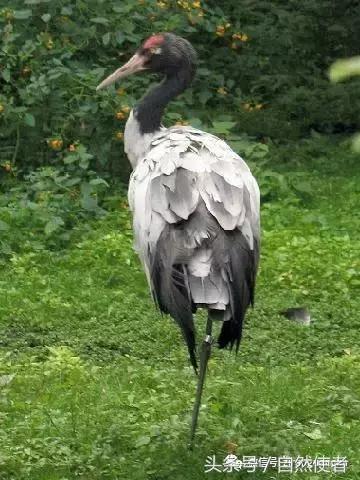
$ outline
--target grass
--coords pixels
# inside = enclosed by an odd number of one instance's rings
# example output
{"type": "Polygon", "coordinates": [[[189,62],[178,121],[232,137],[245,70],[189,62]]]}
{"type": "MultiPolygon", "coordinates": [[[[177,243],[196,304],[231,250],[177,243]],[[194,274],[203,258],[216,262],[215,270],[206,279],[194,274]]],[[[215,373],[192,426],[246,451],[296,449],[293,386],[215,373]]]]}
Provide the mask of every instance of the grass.
{"type": "MultiPolygon", "coordinates": [[[[14,255],[0,273],[0,357],[0,478],[41,480],[102,479],[163,480],[221,478],[225,473],[204,473],[205,458],[213,453],[220,464],[231,449],[239,456],[347,456],[349,464],[346,474],[304,472],[297,476],[304,479],[327,478],[360,479],[360,338],[358,258],[360,249],[358,215],[360,210],[358,188],[360,177],[355,158],[342,146],[311,141],[272,150],[273,158],[281,159],[279,172],[294,191],[262,205],[262,254],[255,309],[249,314],[240,354],[213,350],[204,395],[196,446],[192,452],[187,449],[190,418],[196,384],[179,331],[170,319],[160,316],[153,306],[143,274],[131,246],[131,227],[128,213],[121,205],[104,219],[92,222],[90,229],[81,227],[69,247],[62,252],[25,252],[14,255]],[[313,320],[309,327],[294,323],[277,314],[280,309],[307,304],[313,320]]],[[[284,479],[294,476],[274,470],[258,471],[233,473],[233,478],[284,479]]],[[[197,323],[200,339],[205,326],[201,314],[197,323]]]]}

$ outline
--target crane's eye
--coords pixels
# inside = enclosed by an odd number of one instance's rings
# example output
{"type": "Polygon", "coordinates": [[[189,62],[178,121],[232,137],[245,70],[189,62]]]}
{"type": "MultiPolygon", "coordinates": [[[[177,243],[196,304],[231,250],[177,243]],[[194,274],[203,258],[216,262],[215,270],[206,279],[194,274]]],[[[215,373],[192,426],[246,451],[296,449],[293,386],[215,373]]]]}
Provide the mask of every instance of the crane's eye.
{"type": "Polygon", "coordinates": [[[150,52],[153,54],[160,54],[162,51],[161,47],[152,47],[151,49],[150,47],[150,52]]]}

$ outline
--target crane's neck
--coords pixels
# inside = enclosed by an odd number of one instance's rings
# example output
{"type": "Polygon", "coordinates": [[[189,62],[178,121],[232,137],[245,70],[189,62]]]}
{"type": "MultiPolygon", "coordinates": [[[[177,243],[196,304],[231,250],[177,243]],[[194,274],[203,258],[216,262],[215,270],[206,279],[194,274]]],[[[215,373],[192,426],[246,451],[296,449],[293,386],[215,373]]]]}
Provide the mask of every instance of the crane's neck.
{"type": "Polygon", "coordinates": [[[124,140],[125,146],[125,151],[134,169],[138,163],[148,150],[152,139],[163,127],[161,125],[161,119],[166,106],[173,99],[185,90],[192,80],[193,74],[184,69],[171,76],[166,76],[163,81],[148,92],[140,101],[131,113],[126,124],[124,140]]]}
{"type": "Polygon", "coordinates": [[[181,70],[174,75],[165,77],[162,82],[146,93],[135,108],[135,116],[139,122],[141,132],[144,134],[154,132],[159,130],[161,125],[161,119],[166,106],[169,102],[186,89],[189,84],[188,72],[185,70],[181,70]]]}

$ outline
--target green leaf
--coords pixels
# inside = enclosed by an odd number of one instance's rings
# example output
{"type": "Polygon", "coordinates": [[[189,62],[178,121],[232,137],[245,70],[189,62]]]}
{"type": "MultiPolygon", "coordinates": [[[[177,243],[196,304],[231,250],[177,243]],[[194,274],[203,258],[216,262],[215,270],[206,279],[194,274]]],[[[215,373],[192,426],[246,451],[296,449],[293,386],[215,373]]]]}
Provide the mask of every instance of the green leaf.
{"type": "Polygon", "coordinates": [[[91,18],[90,21],[97,24],[108,25],[109,21],[107,18],[101,17],[93,17],[95,18],[91,18]]]}
{"type": "Polygon", "coordinates": [[[93,194],[93,190],[92,186],[88,183],[87,182],[83,182],[80,187],[81,193],[81,207],[88,211],[94,211],[98,209],[97,197],[93,194]]]}
{"type": "Polygon", "coordinates": [[[310,432],[304,432],[304,435],[313,440],[318,440],[323,438],[323,435],[320,429],[318,428],[317,428],[310,432]]]}
{"type": "Polygon", "coordinates": [[[81,199],[81,207],[88,211],[93,211],[97,210],[98,207],[97,198],[93,196],[87,195],[83,195],[81,199]]]}
{"type": "Polygon", "coordinates": [[[353,138],[352,148],[356,153],[360,153],[360,134],[356,134],[353,138]]]}
{"type": "Polygon", "coordinates": [[[78,160],[79,159],[79,155],[78,154],[74,152],[75,153],[70,153],[63,158],[63,162],[66,164],[71,164],[78,160]]]}
{"type": "Polygon", "coordinates": [[[42,14],[41,19],[46,23],[48,23],[51,18],[51,15],[48,13],[47,13],[43,15],[42,14]]]}
{"type": "Polygon", "coordinates": [[[200,92],[199,96],[199,100],[202,105],[205,105],[207,102],[212,96],[212,95],[209,90],[205,90],[201,92],[200,92]]]}
{"type": "Polygon", "coordinates": [[[73,177],[69,179],[65,181],[64,180],[64,185],[68,187],[70,187],[79,184],[81,180],[80,177],[73,177]]]}
{"type": "Polygon", "coordinates": [[[312,192],[312,188],[310,184],[304,180],[305,181],[298,181],[292,185],[298,191],[302,193],[311,194],[312,192]]]}
{"type": "Polygon", "coordinates": [[[15,377],[16,374],[8,374],[4,375],[1,375],[0,378],[0,387],[3,387],[9,385],[15,377]]]}
{"type": "Polygon", "coordinates": [[[20,20],[25,20],[31,17],[32,15],[32,10],[18,10],[14,11],[14,18],[20,20]]]}
{"type": "Polygon", "coordinates": [[[36,122],[35,123],[35,118],[32,114],[28,113],[26,113],[24,117],[24,123],[29,126],[32,127],[34,127],[36,122]]]}
{"type": "Polygon", "coordinates": [[[50,235],[64,225],[64,222],[62,218],[57,216],[53,216],[50,221],[46,223],[45,228],[44,226],[44,231],[46,235],[50,235]]]}
{"type": "Polygon", "coordinates": [[[71,15],[73,12],[73,10],[71,6],[64,6],[63,8],[62,6],[61,13],[63,15],[71,15]]]}
{"type": "Polygon", "coordinates": [[[2,78],[7,82],[9,82],[11,77],[11,74],[9,69],[4,69],[2,72],[2,78]]]}
{"type": "Polygon", "coordinates": [[[109,185],[104,179],[100,178],[96,178],[89,181],[90,185],[103,185],[109,187],[109,185]]]}
{"type": "Polygon", "coordinates": [[[213,130],[215,133],[222,134],[227,134],[236,124],[236,122],[226,121],[214,121],[213,124],[213,130]]]}
{"type": "Polygon", "coordinates": [[[9,225],[5,222],[1,220],[0,221],[0,231],[5,231],[9,229],[9,225]]]}
{"type": "Polygon", "coordinates": [[[140,437],[139,437],[135,444],[135,446],[136,448],[147,445],[149,444],[151,440],[150,436],[142,436],[140,437]]]}
{"type": "Polygon", "coordinates": [[[228,141],[231,147],[237,152],[245,152],[249,147],[249,141],[240,139],[241,140],[233,140],[229,139],[228,141]]]}
{"type": "Polygon", "coordinates": [[[332,82],[339,82],[348,78],[356,75],[360,75],[360,56],[356,56],[351,58],[339,60],[332,64],[329,71],[329,77],[332,82]]]}
{"type": "Polygon", "coordinates": [[[117,31],[115,34],[115,38],[117,43],[120,45],[126,40],[126,38],[122,31],[117,31]]]}
{"type": "Polygon", "coordinates": [[[117,13],[126,13],[130,12],[133,8],[133,2],[128,2],[130,3],[124,2],[120,5],[117,5],[113,6],[112,10],[117,13]]]}
{"type": "Polygon", "coordinates": [[[89,160],[91,157],[91,155],[85,156],[87,155],[82,155],[80,158],[79,166],[83,169],[85,170],[88,169],[89,165],[89,160]]]}
{"type": "Polygon", "coordinates": [[[107,46],[109,43],[111,38],[111,34],[112,33],[108,32],[102,36],[102,41],[104,46],[107,46]]]}
{"type": "Polygon", "coordinates": [[[0,241],[0,252],[6,255],[9,255],[13,253],[11,246],[7,243],[2,241],[1,243],[0,241]]]}

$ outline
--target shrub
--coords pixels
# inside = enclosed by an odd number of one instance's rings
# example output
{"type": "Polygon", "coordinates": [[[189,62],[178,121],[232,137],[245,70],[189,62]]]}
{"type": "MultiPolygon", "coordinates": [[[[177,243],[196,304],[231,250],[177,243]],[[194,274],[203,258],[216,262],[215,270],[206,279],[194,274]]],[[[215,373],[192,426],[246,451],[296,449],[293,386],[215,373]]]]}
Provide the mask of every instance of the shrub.
{"type": "Polygon", "coordinates": [[[356,2],[346,0],[338,4],[330,0],[319,2],[307,0],[300,5],[294,1],[276,0],[272,2],[230,1],[220,5],[214,1],[161,0],[115,1],[99,2],[92,0],[85,2],[26,0],[16,0],[0,11],[0,30],[2,41],[0,52],[0,118],[2,125],[0,136],[0,163],[26,171],[38,166],[58,164],[62,157],[60,153],[76,142],[83,143],[94,157],[94,169],[125,180],[130,170],[122,152],[122,132],[128,111],[150,80],[140,76],[135,77],[119,86],[97,94],[94,88],[104,75],[127,59],[145,37],[156,31],[173,31],[190,39],[198,49],[200,60],[198,76],[193,88],[184,94],[172,107],[165,121],[200,119],[206,126],[226,112],[235,124],[234,132],[281,139],[296,138],[306,134],[312,129],[329,132],[355,128],[359,122],[359,106],[355,101],[359,96],[359,82],[356,78],[350,84],[330,85],[324,74],[333,58],[354,54],[360,22],[356,2]]]}

